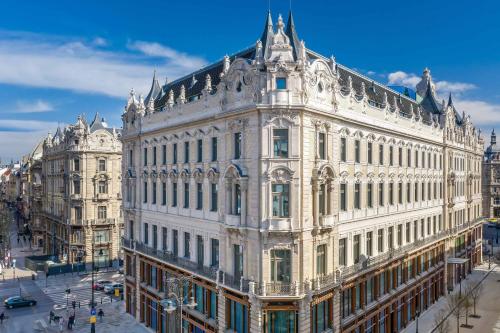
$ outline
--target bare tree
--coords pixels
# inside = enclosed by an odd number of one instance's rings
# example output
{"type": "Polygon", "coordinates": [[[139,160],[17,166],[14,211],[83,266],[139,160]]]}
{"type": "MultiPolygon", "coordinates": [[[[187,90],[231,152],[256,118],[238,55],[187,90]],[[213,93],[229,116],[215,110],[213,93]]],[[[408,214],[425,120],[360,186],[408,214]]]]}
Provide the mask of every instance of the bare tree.
{"type": "Polygon", "coordinates": [[[470,284],[468,284],[466,288],[466,292],[470,297],[472,301],[473,305],[473,314],[470,316],[473,318],[479,318],[482,316],[479,316],[476,312],[476,304],[478,303],[484,289],[484,285],[482,283],[478,283],[478,284],[474,286],[471,282],[470,284]]]}
{"type": "Polygon", "coordinates": [[[471,309],[473,304],[470,295],[466,290],[465,294],[462,295],[462,300],[461,304],[463,309],[464,309],[465,315],[465,324],[462,324],[462,327],[467,328],[472,328],[473,326],[468,324],[468,320],[470,309],[471,309]]]}
{"type": "Polygon", "coordinates": [[[465,309],[463,305],[463,296],[462,296],[457,293],[453,293],[455,294],[449,294],[447,297],[447,304],[448,310],[456,319],[456,321],[457,333],[461,332],[460,331],[460,318],[464,317],[465,309]]]}
{"type": "Polygon", "coordinates": [[[435,314],[434,319],[434,324],[436,328],[436,332],[439,333],[448,333],[450,328],[450,325],[447,316],[447,311],[443,309],[441,309],[435,314]]]}

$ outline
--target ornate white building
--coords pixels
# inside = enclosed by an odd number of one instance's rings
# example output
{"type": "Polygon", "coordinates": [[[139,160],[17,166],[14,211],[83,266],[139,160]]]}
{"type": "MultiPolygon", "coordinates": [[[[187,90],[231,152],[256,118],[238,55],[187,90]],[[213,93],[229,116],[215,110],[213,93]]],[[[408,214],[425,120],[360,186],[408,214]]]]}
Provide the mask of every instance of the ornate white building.
{"type": "Polygon", "coordinates": [[[120,256],[120,240],[123,229],[121,187],[121,161],[122,145],[120,139],[120,132],[110,127],[97,115],[89,125],[85,118],[79,116],[76,123],[63,129],[59,128],[53,137],[50,133],[43,143],[42,166],[42,181],[43,194],[42,213],[45,230],[44,248],[46,254],[57,256],[66,263],[85,262],[92,262],[92,247],[95,252],[95,262],[97,267],[106,267],[116,263],[120,256]]]}
{"type": "Polygon", "coordinates": [[[486,150],[483,162],[483,209],[485,217],[496,218],[500,218],[500,148],[497,144],[495,131],[493,130],[491,134],[490,145],[486,150]]]}
{"type": "Polygon", "coordinates": [[[286,27],[280,15],[275,27],[269,14],[262,37],[252,47],[174,81],[161,86],[155,76],[146,99],[131,93],[123,115],[123,179],[125,233],[126,295],[127,311],[159,333],[174,329],[173,319],[164,313],[159,301],[167,297],[165,282],[172,276],[194,276],[184,294],[194,296],[197,307],[183,310],[184,328],[196,332],[393,332],[401,330],[415,315],[417,309],[424,310],[481,260],[481,162],[484,145],[469,117],[457,113],[450,96],[448,103],[437,102],[429,69],[425,69],[416,101],[306,48],[298,36],[290,13],[286,27]]]}

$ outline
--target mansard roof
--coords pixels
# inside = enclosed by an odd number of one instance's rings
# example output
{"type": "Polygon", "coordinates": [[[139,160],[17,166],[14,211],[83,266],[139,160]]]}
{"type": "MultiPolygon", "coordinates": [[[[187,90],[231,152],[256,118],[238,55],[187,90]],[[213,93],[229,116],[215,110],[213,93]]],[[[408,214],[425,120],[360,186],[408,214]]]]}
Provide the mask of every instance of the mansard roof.
{"type": "Polygon", "coordinates": [[[432,91],[431,85],[431,81],[427,81],[427,88],[424,96],[421,102],[420,103],[421,106],[424,110],[433,114],[441,114],[442,110],[443,109],[439,106],[439,102],[436,99],[432,91]]]}

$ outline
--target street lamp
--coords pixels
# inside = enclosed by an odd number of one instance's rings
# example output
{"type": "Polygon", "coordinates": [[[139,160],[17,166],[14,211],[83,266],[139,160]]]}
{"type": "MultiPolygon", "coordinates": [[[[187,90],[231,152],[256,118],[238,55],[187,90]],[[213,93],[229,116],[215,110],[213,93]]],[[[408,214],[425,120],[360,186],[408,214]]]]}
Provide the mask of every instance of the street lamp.
{"type": "Polygon", "coordinates": [[[160,301],[160,303],[166,313],[170,314],[174,313],[179,308],[179,332],[182,332],[182,309],[184,305],[189,309],[194,309],[197,305],[193,296],[189,296],[189,289],[186,297],[184,294],[185,282],[191,282],[193,277],[180,277],[178,278],[170,278],[164,280],[166,287],[165,293],[167,296],[167,298],[160,301]],[[189,301],[185,304],[184,303],[185,301],[189,301]]]}
{"type": "Polygon", "coordinates": [[[420,309],[417,309],[415,314],[416,316],[416,331],[414,332],[418,333],[419,332],[418,327],[418,322],[420,314],[420,309]]]}

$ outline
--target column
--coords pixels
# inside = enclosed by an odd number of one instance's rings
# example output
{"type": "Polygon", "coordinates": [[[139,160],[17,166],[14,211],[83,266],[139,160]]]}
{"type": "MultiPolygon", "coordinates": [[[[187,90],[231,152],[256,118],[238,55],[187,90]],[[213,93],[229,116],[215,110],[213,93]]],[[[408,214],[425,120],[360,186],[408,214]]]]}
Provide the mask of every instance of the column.
{"type": "Polygon", "coordinates": [[[242,226],[246,226],[247,206],[247,200],[248,180],[244,179],[240,180],[241,201],[241,212],[240,225],[242,226]]]}
{"type": "Polygon", "coordinates": [[[319,225],[319,183],[317,179],[313,180],[313,187],[312,185],[313,193],[313,203],[314,201],[313,208],[313,223],[314,227],[320,226],[319,225]]]}

